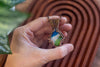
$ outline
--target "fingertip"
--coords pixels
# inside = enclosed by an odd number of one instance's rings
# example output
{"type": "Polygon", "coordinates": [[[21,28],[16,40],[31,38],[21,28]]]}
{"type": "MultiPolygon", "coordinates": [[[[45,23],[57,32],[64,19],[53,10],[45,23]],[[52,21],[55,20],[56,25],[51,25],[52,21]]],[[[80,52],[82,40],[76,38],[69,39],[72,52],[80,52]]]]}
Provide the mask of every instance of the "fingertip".
{"type": "Polygon", "coordinates": [[[66,44],[69,48],[69,52],[73,51],[74,47],[73,44],[66,44]]]}
{"type": "Polygon", "coordinates": [[[67,25],[70,31],[72,29],[72,25],[71,24],[67,24],[67,25]]]}
{"type": "Polygon", "coordinates": [[[70,24],[65,24],[63,25],[59,28],[63,31],[70,31],[72,29],[72,25],[70,24]]]}
{"type": "Polygon", "coordinates": [[[67,23],[67,18],[65,17],[61,17],[61,20],[60,25],[62,25],[66,23],[67,23]]]}
{"type": "Polygon", "coordinates": [[[63,57],[67,55],[72,51],[73,51],[74,47],[72,44],[64,44],[64,45],[60,47],[62,52],[62,55],[63,57]]]}
{"type": "Polygon", "coordinates": [[[61,17],[61,19],[63,22],[67,22],[67,18],[65,17],[61,17]]]}

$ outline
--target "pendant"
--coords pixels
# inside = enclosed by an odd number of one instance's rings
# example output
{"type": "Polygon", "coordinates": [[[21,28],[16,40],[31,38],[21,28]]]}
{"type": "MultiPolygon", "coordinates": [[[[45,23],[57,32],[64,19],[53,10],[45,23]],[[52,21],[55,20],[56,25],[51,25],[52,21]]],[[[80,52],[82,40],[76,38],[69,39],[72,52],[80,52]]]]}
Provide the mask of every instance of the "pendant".
{"type": "Polygon", "coordinates": [[[51,39],[50,37],[52,44],[54,44],[55,46],[59,46],[61,43],[64,37],[63,36],[63,35],[55,30],[54,31],[53,33],[52,31],[51,39]]]}
{"type": "Polygon", "coordinates": [[[55,46],[60,46],[64,39],[64,35],[63,34],[59,29],[59,24],[60,20],[58,19],[49,19],[49,22],[51,26],[53,31],[49,40],[51,40],[49,42],[53,44],[55,46]]]}

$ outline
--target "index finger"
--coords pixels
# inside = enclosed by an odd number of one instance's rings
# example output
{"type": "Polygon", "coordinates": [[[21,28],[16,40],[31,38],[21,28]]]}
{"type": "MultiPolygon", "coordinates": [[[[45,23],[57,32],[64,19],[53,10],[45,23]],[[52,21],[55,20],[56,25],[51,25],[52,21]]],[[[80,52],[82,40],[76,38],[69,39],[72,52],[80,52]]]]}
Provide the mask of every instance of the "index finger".
{"type": "Polygon", "coordinates": [[[48,18],[46,17],[41,17],[37,19],[36,19],[33,21],[32,21],[26,25],[25,24],[26,28],[28,28],[32,31],[36,31],[40,29],[42,26],[48,22],[48,18]]]}
{"type": "MultiPolygon", "coordinates": [[[[41,17],[31,22],[26,25],[25,24],[26,28],[28,28],[32,31],[36,31],[40,29],[40,28],[44,26],[44,24],[48,23],[48,17],[41,17]]],[[[60,19],[60,16],[49,16],[50,19],[60,19]]]]}

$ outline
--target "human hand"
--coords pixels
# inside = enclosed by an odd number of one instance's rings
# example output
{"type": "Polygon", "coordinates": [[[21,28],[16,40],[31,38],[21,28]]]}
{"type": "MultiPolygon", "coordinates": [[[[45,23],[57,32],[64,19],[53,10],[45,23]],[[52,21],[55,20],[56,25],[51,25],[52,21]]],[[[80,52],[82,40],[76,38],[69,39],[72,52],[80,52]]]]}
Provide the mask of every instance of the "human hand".
{"type": "MultiPolygon", "coordinates": [[[[45,49],[39,48],[39,46],[44,44],[47,40],[52,30],[52,29],[49,23],[48,22],[48,18],[46,17],[43,17],[39,18],[33,21],[28,24],[21,27],[16,28],[13,34],[13,37],[11,43],[11,49],[13,54],[12,55],[8,55],[7,61],[6,62],[5,67],[40,67],[50,61],[62,58],[66,55],[73,50],[73,45],[71,44],[63,44],[63,46],[58,47],[51,49],[45,49]]],[[[66,38],[67,34],[67,31],[71,30],[72,27],[71,24],[64,24],[68,21],[67,20],[65,17],[61,17],[60,28],[60,29],[63,33],[66,38]]],[[[60,19],[60,17],[58,16],[50,16],[50,19],[60,19]]]]}

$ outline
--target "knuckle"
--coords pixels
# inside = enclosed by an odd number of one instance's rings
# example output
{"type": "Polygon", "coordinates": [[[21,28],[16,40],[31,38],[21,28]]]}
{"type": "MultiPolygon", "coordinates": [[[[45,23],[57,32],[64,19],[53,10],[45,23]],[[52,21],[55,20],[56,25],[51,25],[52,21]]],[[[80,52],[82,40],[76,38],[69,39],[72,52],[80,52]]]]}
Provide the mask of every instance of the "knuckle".
{"type": "Polygon", "coordinates": [[[18,28],[15,29],[14,32],[15,33],[19,32],[20,30],[19,26],[18,28]]]}
{"type": "Polygon", "coordinates": [[[19,34],[23,31],[23,27],[19,27],[14,30],[14,34],[19,34]]]}
{"type": "Polygon", "coordinates": [[[63,58],[62,51],[59,47],[57,52],[58,54],[58,58],[63,58]]]}

